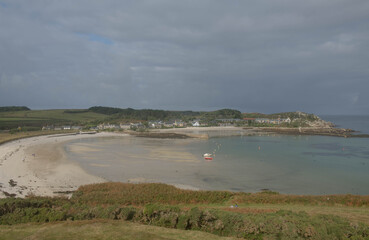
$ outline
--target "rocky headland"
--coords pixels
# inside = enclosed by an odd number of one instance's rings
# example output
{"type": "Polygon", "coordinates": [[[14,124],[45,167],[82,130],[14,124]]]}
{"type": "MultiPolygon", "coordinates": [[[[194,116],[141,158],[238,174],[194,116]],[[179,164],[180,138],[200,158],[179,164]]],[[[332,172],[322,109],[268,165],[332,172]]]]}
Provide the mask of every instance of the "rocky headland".
{"type": "Polygon", "coordinates": [[[334,123],[323,120],[317,116],[312,114],[308,114],[300,112],[296,112],[298,115],[298,117],[293,118],[289,127],[284,126],[262,127],[249,127],[244,129],[251,129],[256,132],[260,132],[275,133],[289,135],[318,135],[323,136],[348,137],[369,137],[369,134],[361,134],[351,129],[339,128],[338,129],[334,123]]]}

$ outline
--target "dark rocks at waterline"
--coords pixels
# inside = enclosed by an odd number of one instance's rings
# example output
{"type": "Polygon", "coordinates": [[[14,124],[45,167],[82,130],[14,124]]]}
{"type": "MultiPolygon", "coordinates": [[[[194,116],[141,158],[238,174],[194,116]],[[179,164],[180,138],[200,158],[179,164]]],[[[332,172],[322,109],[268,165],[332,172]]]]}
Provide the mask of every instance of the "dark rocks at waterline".
{"type": "Polygon", "coordinates": [[[326,136],[347,137],[363,137],[361,138],[369,137],[369,134],[355,134],[354,135],[355,131],[351,129],[335,128],[255,128],[257,129],[252,129],[256,132],[265,132],[282,134],[287,135],[315,135],[326,136]]]}

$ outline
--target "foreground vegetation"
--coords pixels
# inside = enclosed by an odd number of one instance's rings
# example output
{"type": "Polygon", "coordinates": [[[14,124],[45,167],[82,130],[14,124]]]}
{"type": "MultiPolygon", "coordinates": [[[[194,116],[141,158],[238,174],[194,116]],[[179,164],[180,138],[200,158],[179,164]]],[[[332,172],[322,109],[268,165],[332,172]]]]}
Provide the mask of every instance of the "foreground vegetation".
{"type": "Polygon", "coordinates": [[[225,238],[208,233],[199,231],[189,231],[151,226],[128,222],[115,221],[113,220],[100,219],[98,220],[93,220],[71,221],[48,223],[34,223],[0,226],[0,240],[37,239],[48,239],[52,240],[65,239],[91,240],[89,239],[130,240],[136,239],[145,240],[182,240],[186,239],[197,240],[216,240],[220,239],[225,240],[229,239],[230,240],[236,238],[228,237],[225,238]]]}
{"type": "MultiPolygon", "coordinates": [[[[251,194],[222,191],[197,191],[183,190],[164,184],[142,184],[104,183],[80,187],[70,199],[64,198],[50,198],[30,197],[26,199],[0,199],[0,224],[4,225],[0,230],[0,236],[14,236],[16,232],[23,236],[30,236],[43,228],[46,236],[50,236],[50,239],[58,239],[48,228],[55,228],[56,232],[70,231],[71,236],[78,236],[78,238],[87,238],[93,225],[97,225],[96,236],[107,234],[105,239],[116,239],[119,229],[124,229],[126,235],[136,234],[133,229],[138,227],[143,239],[195,239],[197,232],[171,232],[167,238],[158,238],[165,236],[161,232],[169,231],[161,228],[145,227],[137,224],[149,225],[184,230],[197,230],[222,236],[237,237],[248,239],[361,239],[369,239],[369,219],[365,218],[369,213],[369,196],[340,195],[322,196],[297,196],[283,195],[271,192],[251,194]],[[55,222],[46,225],[28,224],[32,222],[37,223],[55,222]],[[74,232],[78,226],[84,226],[80,233],[74,232]],[[59,221],[68,221],[63,223],[59,221]]],[[[209,235],[204,235],[205,240],[209,235]]]]}

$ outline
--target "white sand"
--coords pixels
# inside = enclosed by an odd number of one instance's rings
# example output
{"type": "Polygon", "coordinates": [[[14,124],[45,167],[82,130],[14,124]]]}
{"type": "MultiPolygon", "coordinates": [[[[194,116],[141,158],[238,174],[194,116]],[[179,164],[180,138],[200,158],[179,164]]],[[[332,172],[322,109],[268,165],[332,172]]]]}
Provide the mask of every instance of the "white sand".
{"type": "MultiPolygon", "coordinates": [[[[12,193],[17,197],[24,197],[28,195],[45,196],[67,195],[64,193],[76,190],[81,185],[104,182],[107,180],[86,173],[77,163],[67,160],[64,154],[63,146],[66,141],[82,138],[87,138],[117,136],[128,136],[127,134],[117,133],[103,133],[79,135],[53,135],[28,138],[13,141],[0,146],[0,198],[3,198],[12,193]]],[[[188,127],[190,128],[163,129],[157,130],[161,132],[194,133],[208,131],[220,132],[225,130],[242,131],[242,128],[232,127],[188,127]]],[[[187,186],[174,185],[180,188],[190,188],[187,186]]],[[[162,158],[164,153],[156,153],[162,158]]],[[[182,157],[182,161],[190,159],[182,157]]],[[[74,146],[77,148],[83,148],[83,146],[74,146]]],[[[92,152],[95,149],[87,149],[92,152]]],[[[137,181],[141,183],[147,181],[137,181]]]]}
{"type": "Polygon", "coordinates": [[[62,192],[74,191],[81,185],[104,182],[107,180],[86,173],[79,165],[66,159],[63,153],[62,143],[73,139],[99,137],[114,136],[126,136],[125,134],[107,133],[98,133],[93,135],[78,135],[60,136],[56,135],[35,137],[18,140],[7,143],[0,146],[0,198],[4,198],[8,194],[15,194],[16,197],[24,197],[31,194],[39,196],[54,196],[58,195],[62,192]]]}

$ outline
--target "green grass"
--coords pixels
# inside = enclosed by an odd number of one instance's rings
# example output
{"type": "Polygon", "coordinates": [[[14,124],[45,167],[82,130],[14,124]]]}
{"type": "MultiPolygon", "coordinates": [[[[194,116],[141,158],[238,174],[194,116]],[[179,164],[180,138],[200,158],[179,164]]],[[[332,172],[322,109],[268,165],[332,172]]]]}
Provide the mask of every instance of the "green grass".
{"type": "Polygon", "coordinates": [[[64,112],[67,110],[59,109],[57,110],[37,110],[21,112],[14,112],[14,113],[22,115],[27,118],[40,118],[55,119],[59,119],[71,121],[85,121],[102,120],[106,118],[106,115],[92,112],[84,112],[76,113],[64,112]]]}
{"type": "Polygon", "coordinates": [[[110,183],[95,184],[82,186],[74,193],[72,200],[78,201],[87,204],[100,204],[139,205],[144,205],[149,203],[174,204],[205,204],[223,203],[229,200],[233,194],[227,191],[195,191],[178,189],[171,185],[156,183],[158,184],[145,183],[139,184],[117,183],[110,182],[110,183]]]}
{"type": "Polygon", "coordinates": [[[362,206],[369,207],[369,195],[353,195],[349,194],[341,195],[289,195],[281,194],[273,192],[261,192],[252,194],[248,193],[239,193],[234,196],[233,202],[242,203],[246,203],[275,204],[299,204],[333,206],[333,205],[342,206],[355,206],[360,207],[362,206]]]}
{"type": "Polygon", "coordinates": [[[5,122],[20,121],[41,121],[46,119],[36,118],[23,118],[7,117],[2,117],[4,118],[0,118],[0,122],[5,122]]]}
{"type": "Polygon", "coordinates": [[[36,126],[40,127],[44,125],[48,125],[77,124],[84,124],[90,122],[98,121],[102,121],[107,118],[107,115],[87,111],[83,111],[58,109],[56,110],[36,110],[24,111],[4,112],[0,112],[0,129],[9,129],[16,128],[19,126],[36,126]]]}
{"type": "MultiPolygon", "coordinates": [[[[165,184],[139,184],[105,183],[81,186],[71,199],[58,198],[33,197],[25,199],[0,199],[0,224],[15,225],[12,231],[32,236],[33,232],[21,232],[26,228],[21,227],[17,228],[18,224],[33,222],[45,223],[52,222],[59,226],[73,228],[74,224],[78,225],[81,220],[90,220],[82,222],[87,226],[102,221],[108,225],[101,226],[102,231],[107,233],[107,239],[114,239],[120,230],[116,227],[123,221],[186,230],[198,230],[223,236],[240,237],[248,239],[338,239],[369,239],[369,206],[365,205],[366,196],[332,195],[333,203],[324,203],[324,196],[307,196],[303,196],[285,195],[274,193],[261,193],[253,194],[222,192],[181,190],[165,184]],[[231,204],[235,205],[235,200],[241,201],[238,208],[230,208],[231,204]],[[351,204],[353,200],[358,204],[351,204]]],[[[147,237],[154,239],[162,234],[156,232],[156,228],[147,232],[155,234],[147,237]]],[[[75,233],[82,239],[91,237],[88,232],[75,233]]],[[[7,231],[0,235],[12,237],[10,227],[2,226],[7,231]]],[[[146,231],[149,226],[141,226],[143,234],[141,239],[146,239],[146,231]]],[[[174,236],[181,237],[182,233],[174,231],[174,236]]],[[[50,240],[58,236],[45,234],[50,240]]],[[[192,236],[183,235],[183,239],[193,239],[192,236]]],[[[30,226],[40,226],[35,223],[30,226]]],[[[67,237],[74,238],[73,234],[67,237]]]]}
{"type": "Polygon", "coordinates": [[[62,222],[38,224],[34,223],[23,224],[8,226],[0,226],[0,240],[35,239],[48,239],[52,240],[77,239],[81,240],[86,239],[90,240],[97,239],[107,239],[111,240],[118,239],[125,239],[130,240],[134,239],[147,240],[169,240],[200,239],[198,240],[236,239],[229,237],[225,238],[204,232],[196,231],[189,231],[151,226],[122,221],[104,220],[93,220],[89,221],[62,222]]]}
{"type": "MultiPolygon", "coordinates": [[[[290,204],[259,204],[253,203],[251,204],[239,204],[239,208],[228,209],[229,211],[240,212],[258,213],[267,212],[276,212],[280,210],[283,210],[295,212],[305,212],[312,216],[322,214],[339,216],[353,222],[361,222],[365,223],[369,225],[369,207],[361,207],[335,206],[320,205],[310,204],[296,204],[298,203],[290,204]]],[[[223,206],[219,206],[219,208],[224,208],[223,206]]]]}
{"type": "Polygon", "coordinates": [[[116,204],[129,205],[133,203],[142,205],[148,203],[177,204],[181,203],[186,204],[217,204],[229,202],[231,204],[237,203],[252,204],[290,204],[336,206],[346,206],[369,207],[369,196],[353,195],[348,194],[344,195],[320,195],[316,196],[302,195],[288,195],[271,192],[249,193],[222,191],[195,191],[178,189],[173,186],[165,184],[153,184],[149,183],[135,184],[112,182],[107,183],[86,185],[80,187],[73,197],[85,203],[102,204],[116,204]]]}
{"type": "Polygon", "coordinates": [[[5,143],[8,142],[20,139],[32,137],[47,135],[59,134],[64,133],[71,133],[75,131],[71,131],[67,130],[69,131],[24,131],[23,133],[23,131],[12,133],[0,133],[0,145],[5,143]]]}
{"type": "Polygon", "coordinates": [[[71,113],[70,110],[58,109],[56,110],[33,110],[27,111],[5,112],[1,112],[0,114],[0,118],[4,118],[5,117],[9,118],[32,119],[56,119],[73,121],[94,120],[100,120],[104,119],[107,115],[91,112],[83,112],[71,113]]]}

